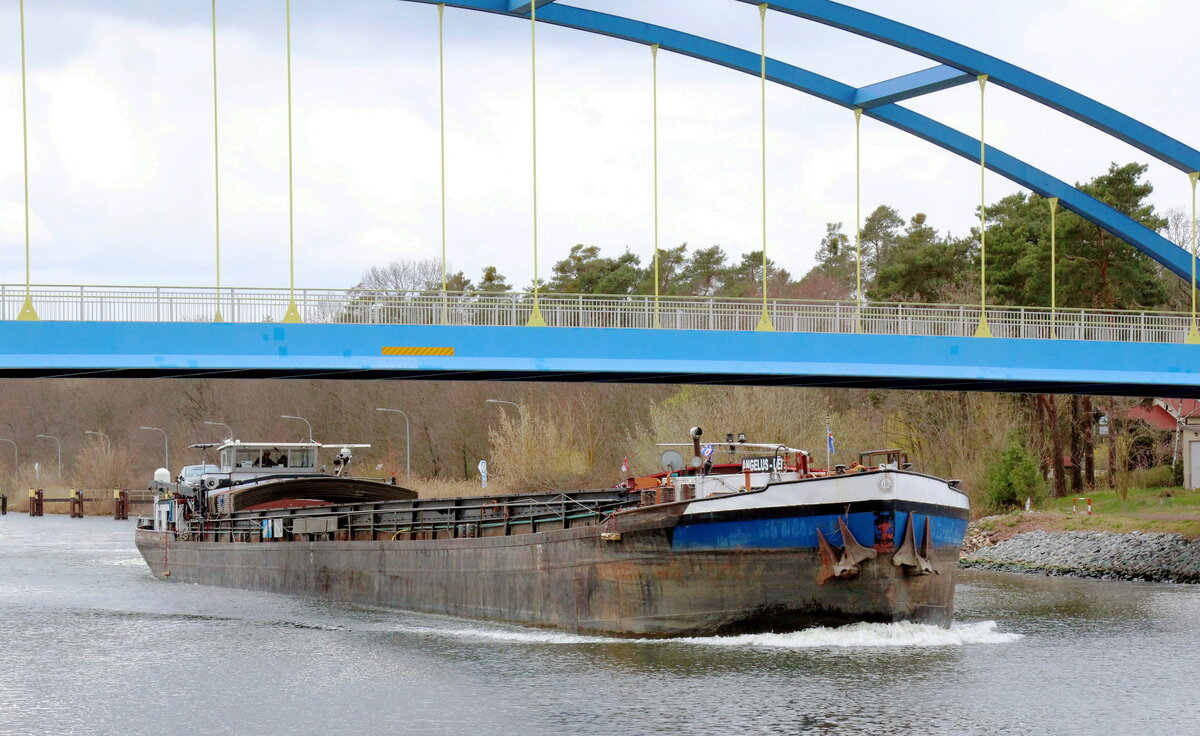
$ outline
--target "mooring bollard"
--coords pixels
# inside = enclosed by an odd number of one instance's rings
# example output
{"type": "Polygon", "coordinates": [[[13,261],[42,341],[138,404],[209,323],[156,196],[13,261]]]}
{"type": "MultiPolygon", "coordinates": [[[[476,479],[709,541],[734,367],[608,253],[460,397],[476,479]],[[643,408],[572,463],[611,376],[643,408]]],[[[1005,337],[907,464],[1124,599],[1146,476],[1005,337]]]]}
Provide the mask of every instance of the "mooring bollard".
{"type": "Polygon", "coordinates": [[[83,508],[84,502],[82,490],[72,490],[70,498],[70,518],[84,518],[83,508]]]}
{"type": "Polygon", "coordinates": [[[28,512],[31,517],[39,517],[44,515],[44,491],[40,489],[29,489],[29,507],[28,512]]]}
{"type": "Polygon", "coordinates": [[[113,493],[114,505],[114,520],[128,520],[128,491],[122,490],[114,489],[113,493]]]}

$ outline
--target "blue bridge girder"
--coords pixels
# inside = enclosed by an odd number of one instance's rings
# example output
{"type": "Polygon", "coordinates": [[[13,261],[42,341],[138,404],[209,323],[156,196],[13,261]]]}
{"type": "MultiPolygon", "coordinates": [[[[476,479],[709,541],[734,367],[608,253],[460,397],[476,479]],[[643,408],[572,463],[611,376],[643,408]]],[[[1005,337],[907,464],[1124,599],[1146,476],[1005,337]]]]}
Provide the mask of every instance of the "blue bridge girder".
{"type": "Polygon", "coordinates": [[[865,110],[965,84],[976,80],[976,76],[946,65],[940,65],[856,89],[852,105],[865,110]]]}
{"type": "Polygon", "coordinates": [[[1193,346],[1180,344],[888,335],[588,328],[245,323],[49,322],[0,321],[0,344],[7,346],[0,362],[0,377],[137,377],[503,380],[702,384],[1063,393],[1200,398],[1200,369],[1193,346]],[[440,349],[441,354],[392,355],[393,348],[440,349]]]}
{"type": "MultiPolygon", "coordinates": [[[[977,74],[995,75],[995,82],[1111,134],[1184,171],[1200,171],[1200,152],[1096,101],[1008,63],[921,30],[827,0],[782,0],[768,4],[770,8],[845,30],[941,61],[943,65],[859,89],[768,56],[766,72],[769,80],[848,109],[863,108],[866,115],[979,164],[980,141],[894,102],[968,82],[977,74]]],[[[1061,206],[1129,243],[1182,278],[1191,278],[1192,256],[1166,238],[1106,204],[1039,169],[990,145],[986,147],[986,168],[1043,197],[1058,197],[1061,206]]],[[[761,73],[760,54],[709,39],[641,21],[557,3],[552,0],[538,0],[537,21],[646,45],[658,44],[662,49],[756,76],[761,73]]],[[[454,0],[445,6],[517,17],[529,17],[529,0],[454,0]]],[[[435,0],[399,0],[436,5],[435,0]]]]}

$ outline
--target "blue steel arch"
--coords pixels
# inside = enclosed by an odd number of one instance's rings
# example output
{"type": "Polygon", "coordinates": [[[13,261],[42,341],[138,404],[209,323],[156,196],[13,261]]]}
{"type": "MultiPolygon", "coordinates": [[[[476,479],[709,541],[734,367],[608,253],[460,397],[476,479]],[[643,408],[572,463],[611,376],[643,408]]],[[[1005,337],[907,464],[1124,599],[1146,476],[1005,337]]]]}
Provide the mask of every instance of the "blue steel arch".
{"type": "MultiPolygon", "coordinates": [[[[1094,100],[991,56],[909,26],[826,0],[781,0],[769,3],[769,8],[845,30],[944,62],[942,66],[859,88],[768,57],[766,74],[769,80],[849,109],[864,108],[864,114],[978,163],[980,140],[895,103],[899,101],[974,80],[976,74],[994,74],[998,84],[1072,116],[1187,172],[1200,170],[1200,152],[1094,100]]],[[[1156,232],[1084,192],[997,148],[986,146],[986,168],[1044,197],[1057,197],[1063,207],[1125,240],[1182,278],[1191,278],[1191,255],[1156,232]]],[[[680,31],[624,17],[538,0],[538,21],[646,45],[658,44],[663,49],[756,76],[760,74],[760,54],[680,31]]],[[[456,0],[443,3],[451,7],[517,17],[529,17],[530,0],[456,0]]],[[[436,5],[438,0],[399,0],[436,5]]]]}

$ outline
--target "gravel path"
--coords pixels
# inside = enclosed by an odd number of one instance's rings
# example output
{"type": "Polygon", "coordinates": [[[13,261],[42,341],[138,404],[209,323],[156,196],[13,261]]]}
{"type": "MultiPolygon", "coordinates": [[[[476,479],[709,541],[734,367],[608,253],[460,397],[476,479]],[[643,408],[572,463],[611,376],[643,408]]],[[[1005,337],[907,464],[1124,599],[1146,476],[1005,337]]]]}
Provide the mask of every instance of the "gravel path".
{"type": "Polygon", "coordinates": [[[1017,535],[1003,542],[967,551],[961,563],[962,567],[1114,579],[1200,583],[1200,540],[1189,542],[1179,534],[1133,532],[1125,534],[1106,532],[1056,532],[1034,531],[1017,535]]]}

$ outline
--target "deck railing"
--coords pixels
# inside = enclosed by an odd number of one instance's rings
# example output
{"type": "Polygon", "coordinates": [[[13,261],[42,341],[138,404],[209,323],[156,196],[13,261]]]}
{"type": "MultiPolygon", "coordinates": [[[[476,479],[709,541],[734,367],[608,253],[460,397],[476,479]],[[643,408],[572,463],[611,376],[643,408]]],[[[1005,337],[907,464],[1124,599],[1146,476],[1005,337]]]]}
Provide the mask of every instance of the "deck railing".
{"type": "MultiPolygon", "coordinates": [[[[223,319],[230,322],[279,322],[287,310],[291,293],[286,289],[177,287],[37,285],[29,291],[42,321],[211,322],[219,306],[223,319]]],[[[293,293],[302,320],[309,323],[436,325],[524,326],[534,303],[531,293],[342,290],[298,289],[293,293]]],[[[762,300],[718,297],[673,297],[543,294],[539,298],[540,310],[548,326],[648,329],[725,330],[754,330],[761,314],[762,300]]],[[[979,306],[810,300],[770,299],[766,307],[777,332],[852,333],[934,336],[971,336],[981,319],[979,306]]],[[[1163,343],[1184,342],[1191,321],[1188,314],[1171,312],[1063,309],[988,306],[986,318],[995,337],[1163,343]]],[[[25,298],[24,285],[0,285],[0,320],[16,319],[25,298]]]]}

